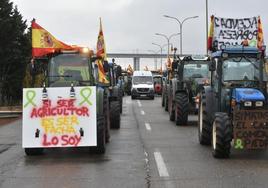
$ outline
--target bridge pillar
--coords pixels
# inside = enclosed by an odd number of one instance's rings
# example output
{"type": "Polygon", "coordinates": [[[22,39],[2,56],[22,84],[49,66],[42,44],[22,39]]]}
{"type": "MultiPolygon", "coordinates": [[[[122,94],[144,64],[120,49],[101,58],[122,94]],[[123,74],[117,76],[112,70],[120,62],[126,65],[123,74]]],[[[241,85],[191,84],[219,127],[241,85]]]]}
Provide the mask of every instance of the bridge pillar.
{"type": "Polygon", "coordinates": [[[140,58],[139,57],[135,57],[133,58],[133,62],[134,72],[136,70],[140,70],[140,58]]]}

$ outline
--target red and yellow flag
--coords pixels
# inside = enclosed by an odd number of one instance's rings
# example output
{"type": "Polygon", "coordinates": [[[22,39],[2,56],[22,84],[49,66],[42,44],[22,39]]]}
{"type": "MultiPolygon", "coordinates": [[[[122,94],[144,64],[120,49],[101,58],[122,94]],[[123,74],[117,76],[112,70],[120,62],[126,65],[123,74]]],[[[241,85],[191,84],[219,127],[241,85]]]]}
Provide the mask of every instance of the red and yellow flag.
{"type": "Polygon", "coordinates": [[[264,45],[263,31],[260,17],[259,15],[258,20],[258,27],[257,42],[257,47],[260,48],[264,45]]]}
{"type": "Polygon", "coordinates": [[[52,35],[47,31],[35,22],[35,20],[33,20],[32,23],[31,28],[32,26],[32,56],[35,57],[40,57],[48,54],[53,53],[58,50],[72,50],[73,48],[71,46],[67,45],[62,42],[58,40],[52,35]]]}
{"type": "Polygon", "coordinates": [[[103,61],[106,61],[107,59],[106,49],[105,44],[103,32],[102,27],[101,17],[100,19],[100,26],[98,38],[97,43],[97,56],[102,58],[101,60],[97,60],[96,62],[98,66],[98,78],[100,83],[108,84],[109,82],[109,80],[108,80],[103,67],[103,61]]]}
{"type": "Polygon", "coordinates": [[[213,41],[214,29],[214,17],[212,14],[211,19],[210,28],[209,32],[208,41],[207,40],[208,44],[208,50],[210,50],[211,52],[212,48],[213,43],[212,45],[213,41]]]}

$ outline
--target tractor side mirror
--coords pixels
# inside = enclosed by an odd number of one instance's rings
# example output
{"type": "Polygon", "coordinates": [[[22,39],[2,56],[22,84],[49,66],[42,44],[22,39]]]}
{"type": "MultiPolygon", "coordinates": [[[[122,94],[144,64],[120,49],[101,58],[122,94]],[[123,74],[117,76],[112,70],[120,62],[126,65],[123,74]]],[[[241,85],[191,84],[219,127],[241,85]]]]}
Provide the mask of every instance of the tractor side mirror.
{"type": "Polygon", "coordinates": [[[208,65],[209,65],[209,71],[215,71],[216,69],[216,63],[213,59],[212,61],[210,61],[208,65]]]}
{"type": "Polygon", "coordinates": [[[48,60],[49,59],[45,58],[40,59],[42,58],[38,59],[31,59],[31,61],[28,68],[29,70],[30,75],[33,76],[34,76],[43,72],[45,73],[47,69],[48,61],[48,60]]]}
{"type": "Polygon", "coordinates": [[[178,61],[173,61],[172,66],[172,70],[173,72],[177,70],[178,66],[178,61]]]}
{"type": "Polygon", "coordinates": [[[110,67],[108,61],[104,61],[103,63],[103,67],[105,72],[109,72],[110,67]]]}
{"type": "Polygon", "coordinates": [[[118,65],[116,69],[116,76],[118,79],[121,75],[122,77],[122,70],[121,66],[118,65]]]}
{"type": "Polygon", "coordinates": [[[93,63],[97,60],[101,60],[103,58],[99,56],[95,56],[90,58],[90,62],[93,63]]]}

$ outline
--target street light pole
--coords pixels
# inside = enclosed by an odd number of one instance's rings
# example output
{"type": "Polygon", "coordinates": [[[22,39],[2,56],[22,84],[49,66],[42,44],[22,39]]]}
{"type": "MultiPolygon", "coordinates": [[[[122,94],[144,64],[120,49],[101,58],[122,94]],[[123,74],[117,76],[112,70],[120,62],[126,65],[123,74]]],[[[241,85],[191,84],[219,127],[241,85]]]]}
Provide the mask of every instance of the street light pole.
{"type": "MultiPolygon", "coordinates": [[[[154,66],[155,70],[157,70],[157,58],[155,56],[154,61],[155,65],[154,66]]],[[[154,52],[152,53],[156,54],[159,53],[153,50],[147,50],[150,52],[154,52]]]]}
{"type": "Polygon", "coordinates": [[[180,35],[181,33],[180,38],[180,55],[182,55],[182,29],[183,23],[187,20],[197,18],[199,17],[197,16],[188,17],[184,19],[182,20],[184,21],[180,21],[178,18],[166,15],[164,15],[164,17],[174,19],[179,23],[180,29],[180,35]]]}
{"type": "Polygon", "coordinates": [[[170,42],[171,38],[175,36],[180,35],[180,33],[175,33],[171,35],[168,37],[167,35],[159,33],[155,33],[155,35],[163,36],[163,37],[167,39],[168,45],[167,58],[168,60],[169,56],[169,50],[170,42]]]}
{"type": "Polygon", "coordinates": [[[161,68],[162,70],[162,54],[163,50],[161,49],[163,49],[161,45],[154,43],[151,44],[158,46],[159,48],[160,46],[160,52],[161,56],[160,60],[161,68]]]}

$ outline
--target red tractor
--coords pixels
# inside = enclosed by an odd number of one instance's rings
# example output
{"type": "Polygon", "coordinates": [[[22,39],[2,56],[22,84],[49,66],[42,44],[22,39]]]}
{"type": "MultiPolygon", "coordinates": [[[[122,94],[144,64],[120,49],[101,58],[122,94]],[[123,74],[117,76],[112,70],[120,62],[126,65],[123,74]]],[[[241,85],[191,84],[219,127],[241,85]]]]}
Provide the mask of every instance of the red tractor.
{"type": "Polygon", "coordinates": [[[162,85],[163,87],[162,79],[162,75],[155,75],[153,76],[154,86],[155,94],[161,95],[162,93],[162,85]]]}

